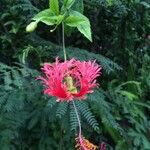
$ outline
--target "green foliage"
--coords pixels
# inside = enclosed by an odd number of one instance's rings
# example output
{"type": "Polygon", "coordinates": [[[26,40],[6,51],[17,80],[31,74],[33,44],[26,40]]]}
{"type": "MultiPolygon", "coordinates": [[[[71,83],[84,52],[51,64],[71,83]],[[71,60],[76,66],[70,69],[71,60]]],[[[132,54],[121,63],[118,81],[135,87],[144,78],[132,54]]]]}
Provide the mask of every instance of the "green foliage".
{"type": "Polygon", "coordinates": [[[57,0],[50,0],[49,4],[50,8],[50,9],[55,15],[59,15],[59,1],[57,0]]]}
{"type": "Polygon", "coordinates": [[[63,5],[64,3],[64,8],[69,9],[70,9],[73,4],[74,4],[75,0],[64,0],[63,5]]]}
{"type": "Polygon", "coordinates": [[[31,19],[35,21],[36,22],[32,22],[27,26],[26,31],[29,32],[33,32],[37,26],[37,23],[41,21],[47,25],[56,25],[56,27],[52,30],[50,31],[52,32],[55,30],[60,23],[64,24],[71,27],[77,27],[78,30],[87,38],[91,41],[92,41],[91,32],[90,22],[88,18],[80,13],[81,12],[75,11],[70,9],[72,5],[73,5],[75,1],[63,1],[63,5],[61,9],[61,13],[59,10],[59,1],[57,0],[50,0],[49,5],[50,8],[48,9],[46,9],[40,12],[31,19]]]}
{"type": "Polygon", "coordinates": [[[89,106],[85,103],[87,102],[76,102],[78,110],[80,111],[82,116],[83,116],[83,120],[85,118],[86,121],[88,125],[89,125],[96,131],[100,130],[99,129],[99,126],[97,120],[95,118],[95,116],[94,116],[89,108],[89,106]]]}
{"type": "Polygon", "coordinates": [[[34,16],[33,20],[35,20],[37,22],[41,21],[42,22],[48,25],[53,25],[58,22],[58,20],[57,16],[53,16],[53,11],[49,9],[45,9],[47,10],[44,10],[40,12],[36,15],[34,16]]]}
{"type": "Polygon", "coordinates": [[[92,42],[91,31],[90,23],[89,19],[80,13],[76,11],[69,11],[71,12],[69,13],[75,17],[79,17],[82,22],[77,21],[75,24],[73,19],[72,22],[74,23],[70,24],[72,23],[69,24],[67,23],[65,24],[71,26],[75,27],[73,26],[77,27],[78,30],[87,38],[92,42]],[[73,24],[75,25],[72,25],[73,24]]]}
{"type": "Polygon", "coordinates": [[[69,16],[66,20],[66,25],[73,27],[77,27],[76,26],[81,24],[86,21],[84,19],[77,16],[71,15],[73,16],[69,16]]]}

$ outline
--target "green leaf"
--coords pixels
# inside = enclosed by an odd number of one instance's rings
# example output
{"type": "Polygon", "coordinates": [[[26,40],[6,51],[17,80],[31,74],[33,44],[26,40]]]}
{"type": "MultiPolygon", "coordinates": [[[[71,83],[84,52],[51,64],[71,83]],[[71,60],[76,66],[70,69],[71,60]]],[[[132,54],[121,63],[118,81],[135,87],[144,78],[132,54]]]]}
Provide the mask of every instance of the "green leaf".
{"type": "Polygon", "coordinates": [[[45,23],[47,25],[54,25],[56,23],[56,19],[54,18],[46,17],[48,18],[44,17],[46,18],[42,18],[41,22],[45,23]]]}
{"type": "Polygon", "coordinates": [[[68,9],[71,8],[72,5],[74,4],[75,0],[64,0],[64,7],[68,9]]]}
{"type": "Polygon", "coordinates": [[[48,18],[44,18],[40,21],[48,25],[55,25],[53,24],[59,25],[62,21],[64,17],[63,15],[60,15],[56,16],[52,16],[48,18]]]}
{"type": "Polygon", "coordinates": [[[50,9],[46,9],[42,11],[35,15],[32,19],[33,20],[38,21],[36,22],[41,21],[41,19],[52,16],[54,16],[54,14],[50,9]]]}
{"type": "Polygon", "coordinates": [[[73,27],[76,27],[81,24],[85,22],[85,19],[83,17],[73,16],[69,16],[65,21],[66,25],[73,27]]]}
{"type": "Polygon", "coordinates": [[[48,25],[60,24],[64,17],[63,15],[59,15],[57,16],[49,9],[45,9],[45,10],[40,12],[36,15],[35,16],[32,20],[36,20],[34,21],[38,22],[40,21],[48,25]]]}
{"type": "Polygon", "coordinates": [[[49,0],[50,2],[49,1],[50,10],[56,14],[54,15],[59,15],[59,4],[58,0],[49,0]]]}
{"type": "Polygon", "coordinates": [[[88,20],[87,22],[78,26],[77,27],[80,32],[88,39],[92,42],[91,30],[90,26],[90,22],[88,20]]]}
{"type": "Polygon", "coordinates": [[[78,25],[77,24],[77,29],[88,39],[92,42],[91,29],[90,22],[88,18],[80,13],[76,11],[71,10],[70,13],[70,15],[76,16],[81,18],[85,20],[84,22],[78,25]]]}
{"type": "Polygon", "coordinates": [[[48,25],[54,25],[56,22],[56,17],[55,19],[54,14],[50,9],[46,9],[40,12],[36,15],[34,17],[32,20],[35,20],[36,22],[40,22],[40,21],[48,25]]]}

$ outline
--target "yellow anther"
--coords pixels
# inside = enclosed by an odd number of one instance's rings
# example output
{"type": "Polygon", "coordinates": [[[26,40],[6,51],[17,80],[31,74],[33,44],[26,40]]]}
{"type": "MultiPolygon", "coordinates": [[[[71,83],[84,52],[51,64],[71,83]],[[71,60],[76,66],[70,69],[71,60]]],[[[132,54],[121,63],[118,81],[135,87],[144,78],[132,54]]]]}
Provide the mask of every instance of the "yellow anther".
{"type": "Polygon", "coordinates": [[[77,89],[73,84],[73,80],[71,76],[68,76],[64,79],[66,80],[67,88],[70,93],[75,94],[77,93],[77,89]]]}

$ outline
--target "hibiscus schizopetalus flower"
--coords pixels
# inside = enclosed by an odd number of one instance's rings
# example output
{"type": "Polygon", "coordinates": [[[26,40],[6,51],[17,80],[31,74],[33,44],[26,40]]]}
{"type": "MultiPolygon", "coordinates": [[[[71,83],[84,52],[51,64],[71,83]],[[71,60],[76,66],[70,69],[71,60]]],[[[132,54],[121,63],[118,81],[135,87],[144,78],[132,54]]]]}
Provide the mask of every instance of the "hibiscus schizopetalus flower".
{"type": "Polygon", "coordinates": [[[75,147],[79,150],[98,150],[98,147],[92,143],[88,141],[88,140],[83,137],[80,137],[80,136],[76,138],[76,143],[77,143],[75,147]]]}
{"type": "Polygon", "coordinates": [[[78,60],[74,59],[68,60],[64,62],[60,62],[57,57],[56,60],[56,62],[52,64],[49,63],[45,63],[42,68],[43,71],[45,76],[43,77],[39,77],[38,79],[42,80],[44,85],[46,86],[44,93],[49,95],[51,96],[55,96],[57,99],[57,101],[70,101],[74,99],[85,99],[87,94],[93,92],[93,88],[98,86],[98,84],[96,82],[96,76],[97,78],[100,74],[101,68],[95,61],[87,61],[89,62],[84,61],[82,62],[78,60]]]}
{"type": "Polygon", "coordinates": [[[100,145],[100,147],[99,147],[90,142],[89,140],[85,139],[86,138],[82,136],[78,136],[75,140],[76,140],[76,144],[75,148],[77,148],[79,150],[106,150],[106,145],[103,141],[100,145]]]}

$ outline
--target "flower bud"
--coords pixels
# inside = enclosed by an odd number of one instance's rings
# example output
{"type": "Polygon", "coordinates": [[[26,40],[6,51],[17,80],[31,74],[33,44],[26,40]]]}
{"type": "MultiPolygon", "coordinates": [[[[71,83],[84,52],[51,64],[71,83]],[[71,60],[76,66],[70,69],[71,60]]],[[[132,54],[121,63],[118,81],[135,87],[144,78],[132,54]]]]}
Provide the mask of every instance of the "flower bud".
{"type": "Polygon", "coordinates": [[[26,28],[26,32],[33,32],[37,27],[37,22],[31,22],[26,28]]]}

